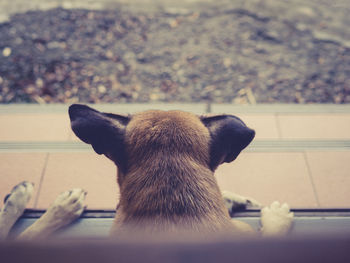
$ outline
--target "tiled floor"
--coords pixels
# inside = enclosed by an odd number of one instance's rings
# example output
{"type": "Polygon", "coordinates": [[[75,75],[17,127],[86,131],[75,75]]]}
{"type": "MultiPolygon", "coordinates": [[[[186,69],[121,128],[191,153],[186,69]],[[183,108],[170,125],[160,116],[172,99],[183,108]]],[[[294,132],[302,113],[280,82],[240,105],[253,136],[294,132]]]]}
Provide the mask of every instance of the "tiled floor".
{"type": "Polygon", "coordinates": [[[66,190],[77,188],[82,188],[88,192],[86,200],[89,209],[115,209],[117,204],[118,190],[116,180],[116,167],[108,158],[92,153],[50,153],[47,164],[45,174],[43,178],[39,199],[36,205],[37,208],[45,208],[53,201],[58,194],[66,190]]]}
{"type": "Polygon", "coordinates": [[[313,183],[318,196],[321,207],[350,207],[350,152],[338,152],[330,151],[328,152],[307,152],[306,156],[311,174],[313,179],[313,183]]]}
{"type": "Polygon", "coordinates": [[[240,155],[235,162],[222,165],[216,172],[219,184],[221,189],[235,192],[242,195],[251,197],[259,201],[265,206],[276,200],[289,203],[292,207],[307,207],[314,208],[318,206],[317,198],[315,195],[310,175],[307,168],[303,153],[285,153],[281,152],[277,153],[248,153],[240,155]]]}
{"type": "Polygon", "coordinates": [[[24,113],[20,114],[1,114],[0,117],[1,128],[0,129],[0,141],[64,141],[68,140],[70,132],[70,126],[69,119],[67,114],[59,114],[55,113],[47,114],[31,114],[24,113]]]}
{"type": "MultiPolygon", "coordinates": [[[[295,208],[350,208],[350,150],[338,151],[325,149],[316,151],[267,151],[263,152],[245,151],[233,163],[221,165],[216,173],[217,179],[221,189],[231,191],[254,198],[264,204],[277,200],[288,203],[295,208]]],[[[98,155],[91,150],[78,152],[18,152],[12,153],[4,151],[0,152],[0,198],[4,197],[16,183],[26,180],[34,182],[36,191],[29,205],[32,208],[46,208],[60,192],[77,187],[83,188],[88,191],[86,202],[89,209],[114,209],[116,205],[118,196],[118,188],[116,182],[116,169],[113,163],[106,158],[98,155]]],[[[346,140],[350,139],[350,114],[340,113],[315,113],[311,114],[273,113],[269,112],[263,113],[237,113],[248,125],[256,130],[258,140],[283,139],[309,139],[346,140]]],[[[41,142],[50,141],[59,142],[76,140],[75,135],[70,131],[68,116],[66,112],[50,113],[0,113],[1,126],[0,131],[0,142],[26,142],[30,141],[41,142]]],[[[193,111],[200,111],[198,107],[193,111]]]]}
{"type": "Polygon", "coordinates": [[[0,201],[4,199],[4,198],[15,185],[23,181],[28,181],[34,183],[35,187],[35,191],[33,196],[29,204],[29,207],[35,207],[35,201],[38,197],[38,192],[40,188],[40,183],[43,176],[44,169],[47,157],[47,153],[31,153],[27,154],[23,153],[0,153],[0,201]]]}
{"type": "Polygon", "coordinates": [[[278,114],[277,117],[278,124],[280,128],[281,134],[281,138],[286,139],[297,139],[301,138],[322,139],[350,139],[350,114],[305,114],[301,115],[285,114],[278,114]]]}

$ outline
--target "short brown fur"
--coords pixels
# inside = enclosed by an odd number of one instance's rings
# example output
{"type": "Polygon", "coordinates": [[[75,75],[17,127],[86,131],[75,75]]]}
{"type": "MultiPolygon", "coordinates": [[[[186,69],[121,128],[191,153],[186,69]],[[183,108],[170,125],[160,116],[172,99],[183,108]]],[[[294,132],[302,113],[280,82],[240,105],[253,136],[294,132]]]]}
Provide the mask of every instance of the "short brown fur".
{"type": "MultiPolygon", "coordinates": [[[[119,216],[116,218],[122,222],[116,222],[118,227],[127,224],[145,226],[160,230],[166,230],[191,229],[198,232],[209,231],[222,231],[232,226],[227,209],[224,205],[215,177],[208,167],[209,159],[209,150],[208,146],[209,132],[197,117],[187,113],[178,111],[167,112],[155,111],[148,111],[134,116],[128,125],[126,131],[126,146],[129,163],[127,175],[118,174],[118,178],[125,178],[119,182],[121,197],[118,209],[119,216]]],[[[112,231],[118,231],[115,227],[112,231]]]]}
{"type": "Polygon", "coordinates": [[[97,134],[85,134],[84,130],[88,124],[81,124],[80,118],[87,114],[94,114],[94,119],[101,118],[105,126],[119,126],[122,117],[103,114],[96,111],[91,111],[81,104],[70,110],[73,131],[84,141],[89,143],[115,162],[118,166],[118,173],[117,177],[120,190],[120,199],[114,224],[111,231],[114,236],[132,230],[153,233],[176,233],[184,231],[189,231],[202,234],[221,233],[228,231],[239,232],[241,227],[233,225],[214,175],[215,168],[211,168],[211,145],[215,140],[202,118],[190,113],[179,111],[148,111],[125,117],[122,139],[112,133],[124,148],[123,157],[114,153],[108,146],[101,148],[102,142],[95,142],[96,136],[109,137],[109,133],[101,134],[100,130],[94,127],[88,129],[98,130],[97,134]]]}

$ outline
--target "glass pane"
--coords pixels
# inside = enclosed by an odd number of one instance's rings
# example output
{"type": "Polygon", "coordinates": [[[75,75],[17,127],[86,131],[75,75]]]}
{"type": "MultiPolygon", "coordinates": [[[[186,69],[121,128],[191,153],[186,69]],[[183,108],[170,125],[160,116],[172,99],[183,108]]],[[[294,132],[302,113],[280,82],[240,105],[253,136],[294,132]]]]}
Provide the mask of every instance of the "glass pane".
{"type": "Polygon", "coordinates": [[[289,203],[292,208],[350,208],[350,202],[350,21],[350,6],[347,0],[285,0],[281,1],[263,0],[182,0],[178,1],[136,0],[110,0],[78,1],[52,0],[12,1],[0,0],[0,198],[5,197],[12,187],[23,180],[34,181],[36,189],[28,208],[46,209],[59,193],[70,188],[81,187],[89,191],[86,201],[89,209],[115,209],[119,198],[119,189],[115,176],[115,164],[103,156],[95,154],[92,147],[84,143],[72,132],[67,110],[72,103],[90,104],[100,111],[124,115],[151,109],[188,111],[198,115],[207,114],[228,114],[237,116],[256,132],[255,139],[233,162],[223,164],[215,171],[219,188],[253,198],[265,206],[276,200],[289,203]]]}

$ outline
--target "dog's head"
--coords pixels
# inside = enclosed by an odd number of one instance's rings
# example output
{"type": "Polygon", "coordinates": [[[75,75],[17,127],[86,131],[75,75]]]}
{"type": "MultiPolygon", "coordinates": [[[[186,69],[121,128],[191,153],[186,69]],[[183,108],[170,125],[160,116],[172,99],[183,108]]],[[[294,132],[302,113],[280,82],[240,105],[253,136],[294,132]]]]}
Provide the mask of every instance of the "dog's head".
{"type": "Polygon", "coordinates": [[[143,162],[143,159],[153,159],[158,156],[165,156],[169,154],[190,156],[192,160],[207,165],[213,172],[222,162],[230,162],[236,159],[239,154],[254,138],[256,132],[249,128],[237,117],[231,115],[199,116],[190,113],[179,111],[147,111],[131,115],[120,115],[100,112],[84,105],[75,104],[69,107],[69,114],[73,131],[85,143],[91,144],[96,153],[105,155],[116,163],[119,169],[126,171],[128,167],[128,162],[143,162]]]}

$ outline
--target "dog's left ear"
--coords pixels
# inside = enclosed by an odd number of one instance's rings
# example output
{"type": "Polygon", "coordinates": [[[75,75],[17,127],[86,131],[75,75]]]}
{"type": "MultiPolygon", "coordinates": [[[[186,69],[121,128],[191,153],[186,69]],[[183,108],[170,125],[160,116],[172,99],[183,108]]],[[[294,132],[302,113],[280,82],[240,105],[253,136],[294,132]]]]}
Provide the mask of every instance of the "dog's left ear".
{"type": "Polygon", "coordinates": [[[236,159],[239,154],[244,148],[248,146],[253,139],[255,135],[255,131],[247,127],[244,122],[237,117],[232,115],[216,115],[218,116],[205,117],[201,117],[201,120],[208,129],[210,133],[211,137],[210,148],[210,169],[215,170],[217,166],[224,162],[231,162],[236,159]]]}
{"type": "Polygon", "coordinates": [[[107,113],[103,113],[93,109],[85,105],[76,104],[69,106],[69,113],[72,129],[79,138],[86,143],[91,144],[96,153],[100,154],[104,154],[115,162],[119,167],[125,164],[125,149],[124,140],[125,128],[130,119],[128,116],[119,115],[107,113]]]}

